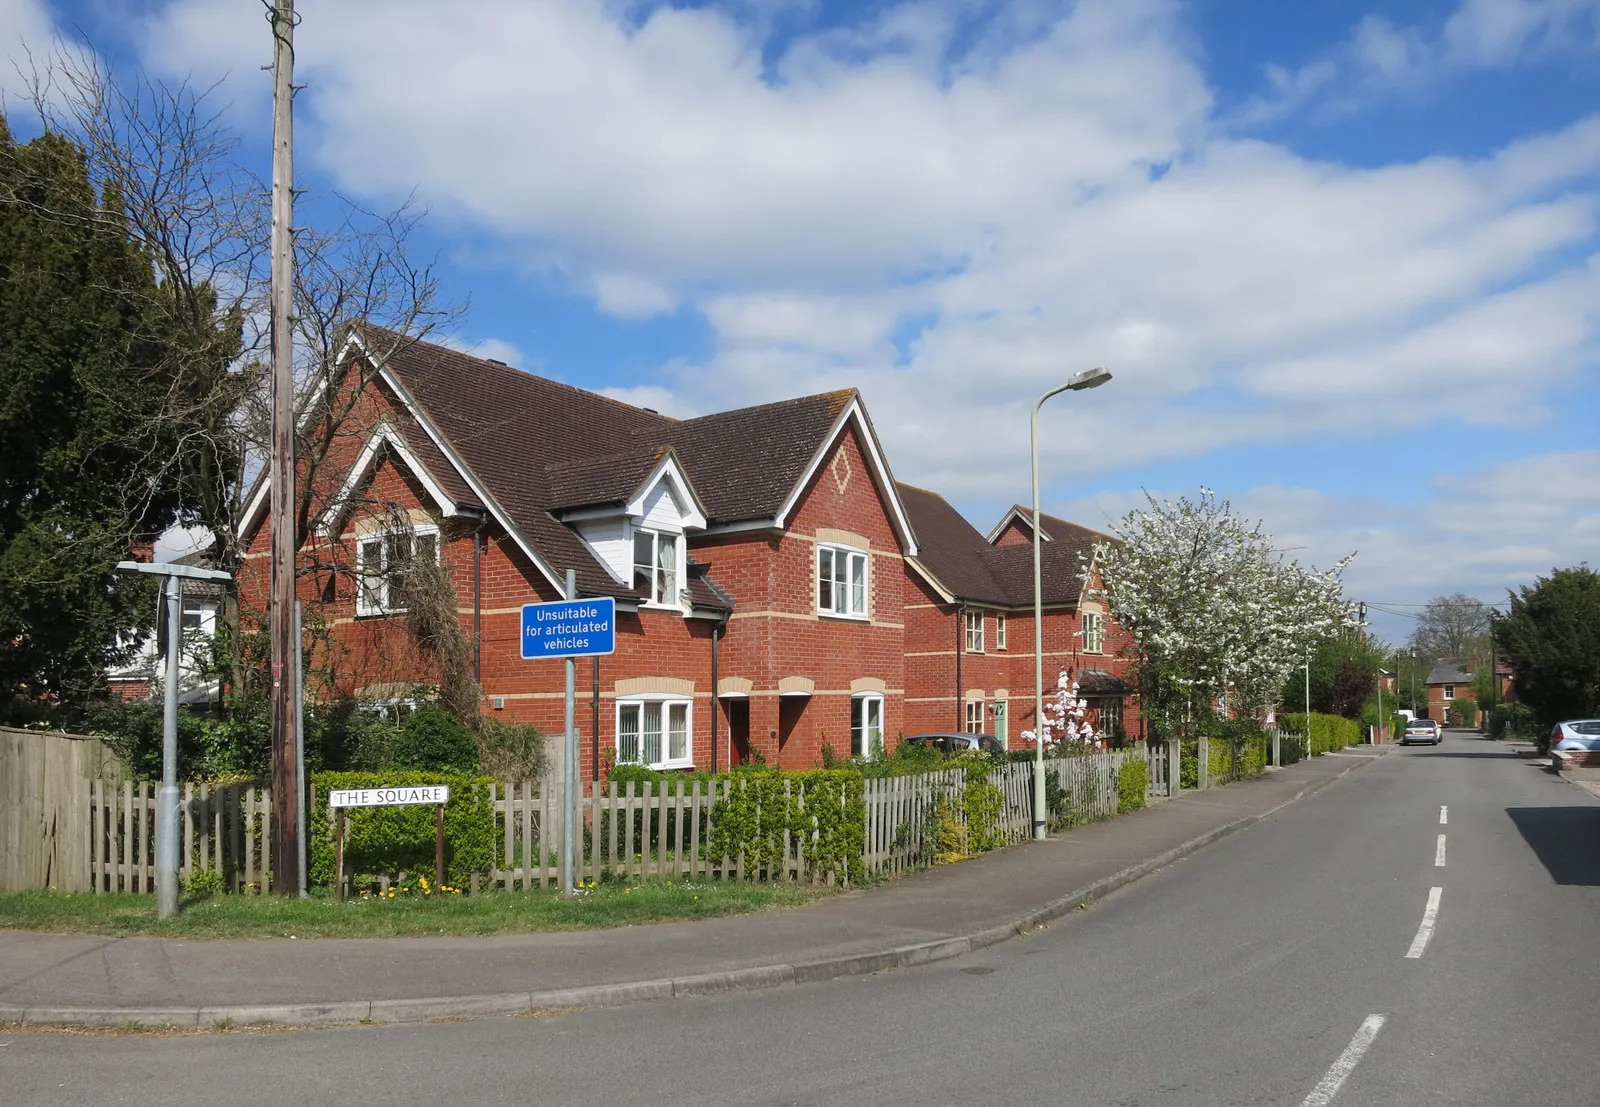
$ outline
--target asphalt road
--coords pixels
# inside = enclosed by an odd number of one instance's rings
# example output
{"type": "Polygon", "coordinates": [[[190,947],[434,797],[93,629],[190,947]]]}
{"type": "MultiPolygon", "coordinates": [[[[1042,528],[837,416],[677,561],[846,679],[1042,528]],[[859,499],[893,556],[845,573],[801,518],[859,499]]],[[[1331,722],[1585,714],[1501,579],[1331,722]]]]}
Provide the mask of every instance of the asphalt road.
{"type": "Polygon", "coordinates": [[[1441,747],[1398,750],[1358,773],[1048,929],[970,956],[918,969],[797,988],[532,1018],[287,1033],[233,1033],[164,1038],[31,1032],[0,1036],[0,1101],[9,1104],[617,1104],[1369,1104],[1600,1104],[1595,1017],[1600,967],[1600,801],[1472,735],[1452,732],[1441,747]]]}

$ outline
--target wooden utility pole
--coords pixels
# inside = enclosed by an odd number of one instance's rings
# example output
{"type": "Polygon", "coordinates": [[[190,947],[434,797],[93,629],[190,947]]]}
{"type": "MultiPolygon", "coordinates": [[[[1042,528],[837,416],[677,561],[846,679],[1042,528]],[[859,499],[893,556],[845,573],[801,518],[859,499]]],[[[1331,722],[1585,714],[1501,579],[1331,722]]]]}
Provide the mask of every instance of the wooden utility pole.
{"type": "Polygon", "coordinates": [[[271,17],[274,46],[273,138],[270,265],[272,375],[271,380],[272,421],[269,471],[270,491],[271,585],[269,612],[272,682],[272,891],[295,896],[300,884],[300,776],[296,762],[296,737],[300,705],[296,678],[299,644],[294,635],[296,540],[293,512],[295,479],[294,442],[294,395],[291,322],[293,277],[292,100],[294,10],[292,0],[278,0],[271,17]]]}

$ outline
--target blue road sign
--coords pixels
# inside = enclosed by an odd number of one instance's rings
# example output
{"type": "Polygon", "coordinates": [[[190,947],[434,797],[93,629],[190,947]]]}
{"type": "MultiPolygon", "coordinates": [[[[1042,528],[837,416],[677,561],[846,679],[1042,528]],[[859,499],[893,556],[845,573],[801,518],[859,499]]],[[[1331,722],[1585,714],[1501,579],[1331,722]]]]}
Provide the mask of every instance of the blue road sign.
{"type": "Polygon", "coordinates": [[[521,622],[521,655],[522,659],[555,658],[609,654],[615,652],[615,601],[609,597],[523,605],[521,622]]]}

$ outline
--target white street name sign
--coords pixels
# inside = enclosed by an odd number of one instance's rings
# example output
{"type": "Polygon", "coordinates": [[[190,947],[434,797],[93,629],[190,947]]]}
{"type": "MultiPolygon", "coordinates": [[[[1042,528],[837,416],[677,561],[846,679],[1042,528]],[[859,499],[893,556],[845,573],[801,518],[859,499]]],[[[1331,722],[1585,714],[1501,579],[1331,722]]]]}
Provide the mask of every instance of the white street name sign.
{"type": "Polygon", "coordinates": [[[445,785],[429,786],[389,787],[329,791],[329,808],[340,808],[424,804],[434,805],[447,803],[449,799],[449,787],[445,785]]]}

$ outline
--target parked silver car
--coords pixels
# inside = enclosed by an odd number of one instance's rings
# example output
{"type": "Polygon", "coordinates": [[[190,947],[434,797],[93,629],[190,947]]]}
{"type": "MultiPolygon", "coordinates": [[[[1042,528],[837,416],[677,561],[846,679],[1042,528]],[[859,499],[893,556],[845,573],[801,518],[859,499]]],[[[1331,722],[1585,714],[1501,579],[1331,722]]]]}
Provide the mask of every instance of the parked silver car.
{"type": "Polygon", "coordinates": [[[1558,723],[1553,730],[1551,737],[1551,749],[1558,751],[1591,751],[1600,750],[1600,719],[1580,719],[1558,723]]]}
{"type": "Polygon", "coordinates": [[[1431,719],[1413,719],[1408,722],[1400,738],[1400,745],[1406,745],[1417,743],[1425,743],[1436,745],[1441,741],[1442,731],[1438,722],[1431,719]]]}

